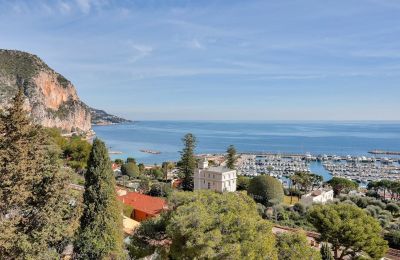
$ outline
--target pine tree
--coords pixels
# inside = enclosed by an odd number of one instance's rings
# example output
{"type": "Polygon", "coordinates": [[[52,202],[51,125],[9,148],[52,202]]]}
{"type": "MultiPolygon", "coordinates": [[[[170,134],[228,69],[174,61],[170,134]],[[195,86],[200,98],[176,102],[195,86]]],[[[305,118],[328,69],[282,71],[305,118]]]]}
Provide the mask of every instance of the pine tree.
{"type": "Polygon", "coordinates": [[[235,147],[232,145],[230,145],[227,150],[227,164],[226,164],[229,169],[235,169],[235,164],[237,160],[236,151],[235,147]]]}
{"type": "Polygon", "coordinates": [[[55,258],[68,241],[68,236],[72,236],[73,208],[69,205],[68,186],[68,180],[60,168],[57,151],[49,151],[48,139],[41,127],[32,124],[24,108],[24,96],[23,91],[21,87],[11,103],[11,107],[0,116],[0,255],[2,259],[44,259],[55,258]]]}
{"type": "Polygon", "coordinates": [[[320,251],[322,259],[323,260],[334,260],[333,256],[331,252],[331,250],[328,244],[329,243],[322,243],[320,251]]]}
{"type": "Polygon", "coordinates": [[[75,244],[75,250],[78,259],[121,259],[123,254],[122,219],[122,212],[116,198],[115,181],[111,167],[111,164],[105,144],[98,139],[94,139],[92,150],[88,162],[88,168],[85,177],[84,211],[79,224],[81,224],[75,244]]]}
{"type": "Polygon", "coordinates": [[[184,142],[184,147],[182,151],[181,150],[180,172],[183,176],[183,180],[182,185],[183,190],[193,190],[194,185],[193,182],[193,176],[196,166],[196,160],[194,155],[194,151],[196,146],[196,139],[194,135],[190,133],[187,133],[182,140],[183,144],[184,142]]]}

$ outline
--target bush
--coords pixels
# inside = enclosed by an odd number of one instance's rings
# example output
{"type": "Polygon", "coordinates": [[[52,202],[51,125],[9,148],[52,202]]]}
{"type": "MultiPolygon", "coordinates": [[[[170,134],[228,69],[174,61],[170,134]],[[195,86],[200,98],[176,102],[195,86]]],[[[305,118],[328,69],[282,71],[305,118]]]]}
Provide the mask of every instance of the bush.
{"type": "Polygon", "coordinates": [[[250,178],[248,177],[239,175],[237,179],[237,189],[238,191],[243,190],[247,190],[250,182],[250,178]]]}
{"type": "Polygon", "coordinates": [[[124,164],[121,166],[121,173],[130,177],[131,178],[135,178],[139,177],[140,173],[138,166],[134,163],[133,162],[129,162],[124,164]]]}
{"type": "Polygon", "coordinates": [[[390,211],[392,214],[393,215],[397,214],[398,212],[399,214],[400,208],[397,204],[393,203],[390,203],[386,205],[386,210],[390,211]]]}
{"type": "Polygon", "coordinates": [[[306,206],[301,203],[297,203],[293,206],[293,210],[294,210],[300,214],[302,215],[306,213],[306,206]]]}
{"type": "Polygon", "coordinates": [[[262,175],[264,176],[258,176],[251,179],[248,187],[248,191],[249,195],[253,197],[256,201],[263,204],[267,206],[274,202],[274,204],[277,202],[283,202],[284,196],[283,188],[281,183],[277,179],[270,176],[262,175]]]}
{"type": "Polygon", "coordinates": [[[387,240],[389,244],[389,246],[396,249],[400,249],[400,232],[399,230],[390,231],[390,232],[384,235],[386,241],[387,240]]]}

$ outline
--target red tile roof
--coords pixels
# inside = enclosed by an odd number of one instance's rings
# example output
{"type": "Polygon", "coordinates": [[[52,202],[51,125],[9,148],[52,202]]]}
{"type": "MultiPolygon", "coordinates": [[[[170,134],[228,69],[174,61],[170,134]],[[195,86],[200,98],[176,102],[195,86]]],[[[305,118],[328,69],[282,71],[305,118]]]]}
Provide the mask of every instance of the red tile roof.
{"type": "Polygon", "coordinates": [[[135,209],[133,210],[138,210],[144,212],[148,214],[154,215],[159,214],[162,210],[166,208],[167,204],[165,200],[160,198],[150,196],[134,192],[128,192],[127,194],[122,196],[118,196],[118,199],[124,203],[131,206],[135,209]]]}

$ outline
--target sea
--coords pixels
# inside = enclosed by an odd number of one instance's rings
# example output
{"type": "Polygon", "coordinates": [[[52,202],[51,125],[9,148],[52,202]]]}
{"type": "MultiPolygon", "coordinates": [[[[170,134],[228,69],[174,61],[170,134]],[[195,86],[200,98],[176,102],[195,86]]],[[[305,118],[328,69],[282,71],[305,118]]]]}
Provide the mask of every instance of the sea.
{"type": "MultiPolygon", "coordinates": [[[[229,145],[234,145],[239,152],[257,152],[296,153],[318,155],[326,154],[331,155],[373,156],[367,152],[375,149],[393,151],[400,151],[400,121],[348,122],[318,121],[136,121],[132,123],[93,127],[97,137],[105,141],[110,151],[121,153],[119,154],[111,154],[111,159],[133,157],[139,162],[146,164],[160,164],[164,161],[178,161],[183,146],[182,137],[188,133],[194,134],[197,140],[196,153],[200,154],[211,153],[223,153],[229,145]],[[151,154],[142,152],[139,150],[148,150],[159,151],[161,154],[151,154]]],[[[320,164],[311,164],[311,170],[321,175],[326,179],[332,178],[320,164]]]]}

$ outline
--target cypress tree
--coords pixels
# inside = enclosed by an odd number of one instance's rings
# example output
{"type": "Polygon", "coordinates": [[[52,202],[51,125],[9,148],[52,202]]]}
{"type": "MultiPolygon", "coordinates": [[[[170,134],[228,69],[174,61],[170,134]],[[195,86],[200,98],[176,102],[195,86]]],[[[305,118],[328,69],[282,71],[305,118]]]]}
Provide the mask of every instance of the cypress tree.
{"type": "Polygon", "coordinates": [[[183,180],[182,185],[183,190],[193,190],[194,185],[193,182],[193,177],[196,166],[196,160],[194,155],[194,151],[196,146],[196,139],[194,135],[190,133],[187,133],[182,140],[183,144],[184,142],[184,147],[182,151],[181,150],[180,172],[183,176],[183,180]]]}
{"type": "Polygon", "coordinates": [[[95,139],[91,151],[88,162],[88,168],[85,177],[85,191],[83,196],[84,204],[84,210],[80,222],[80,227],[75,245],[75,251],[78,259],[119,259],[123,257],[122,217],[122,212],[119,206],[116,196],[114,175],[111,168],[111,164],[105,144],[98,139],[95,139]]]}
{"type": "Polygon", "coordinates": [[[235,164],[237,160],[236,154],[236,150],[234,146],[232,145],[230,145],[227,150],[227,164],[226,164],[229,169],[235,169],[235,164]]]}
{"type": "Polygon", "coordinates": [[[320,251],[322,260],[334,260],[332,253],[328,244],[329,243],[322,243],[320,251]]]}
{"type": "Polygon", "coordinates": [[[11,103],[11,107],[0,116],[0,255],[2,259],[43,259],[56,258],[68,241],[68,236],[72,236],[73,217],[71,213],[74,209],[70,206],[67,186],[69,181],[66,176],[60,169],[57,151],[50,151],[49,147],[48,138],[41,127],[32,124],[24,108],[24,96],[23,91],[21,87],[11,103]]]}

